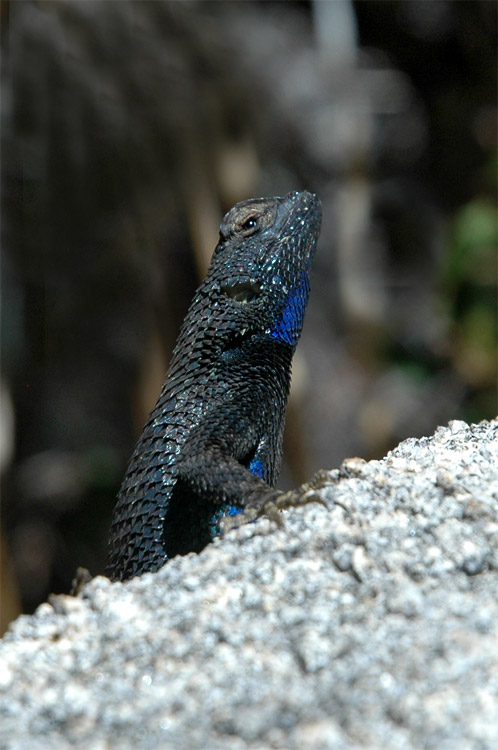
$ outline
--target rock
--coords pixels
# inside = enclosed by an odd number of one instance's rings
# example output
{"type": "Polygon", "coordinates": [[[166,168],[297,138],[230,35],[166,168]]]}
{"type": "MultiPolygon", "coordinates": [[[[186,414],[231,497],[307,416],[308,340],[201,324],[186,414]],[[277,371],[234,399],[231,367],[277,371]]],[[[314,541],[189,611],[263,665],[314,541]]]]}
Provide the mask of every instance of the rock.
{"type": "Polygon", "coordinates": [[[11,750],[135,748],[214,749],[268,748],[356,750],[361,747],[495,750],[498,744],[498,428],[497,420],[470,426],[456,420],[429,438],[406,440],[381,461],[348,460],[340,469],[320,474],[320,493],[329,510],[317,504],[286,512],[283,529],[263,519],[220,538],[201,553],[171,560],[161,571],[121,584],[97,576],[76,597],[58,596],[15,622],[0,644],[0,747],[11,750]]]}

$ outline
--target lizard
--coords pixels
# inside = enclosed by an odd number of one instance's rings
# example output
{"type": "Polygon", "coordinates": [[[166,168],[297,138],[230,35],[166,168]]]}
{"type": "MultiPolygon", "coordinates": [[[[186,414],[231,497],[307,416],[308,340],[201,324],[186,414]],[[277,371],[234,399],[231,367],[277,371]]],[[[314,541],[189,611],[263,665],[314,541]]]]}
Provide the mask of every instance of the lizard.
{"type": "Polygon", "coordinates": [[[316,195],[306,191],[294,191],[282,197],[248,199],[235,205],[222,219],[218,241],[206,276],[196,292],[183,323],[163,388],[139,439],[120,489],[111,525],[106,573],[113,580],[123,580],[158,569],[173,556],[203,549],[213,538],[230,528],[262,515],[277,519],[281,509],[315,500],[296,490],[285,493],[274,488],[280,468],[285,411],[290,383],[292,357],[301,333],[310,287],[310,272],[321,223],[321,204],[316,195]]]}

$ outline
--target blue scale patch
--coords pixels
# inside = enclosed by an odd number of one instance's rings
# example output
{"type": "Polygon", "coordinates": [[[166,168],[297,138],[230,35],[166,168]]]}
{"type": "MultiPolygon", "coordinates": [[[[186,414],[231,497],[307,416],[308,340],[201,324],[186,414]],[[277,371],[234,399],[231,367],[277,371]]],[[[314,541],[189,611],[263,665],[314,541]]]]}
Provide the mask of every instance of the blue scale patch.
{"type": "Polygon", "coordinates": [[[264,479],[264,468],[261,460],[257,458],[253,458],[248,467],[249,471],[259,477],[264,479]]]}
{"type": "Polygon", "coordinates": [[[231,505],[227,505],[222,508],[217,509],[211,516],[209,520],[209,527],[210,533],[212,538],[216,537],[219,533],[218,524],[221,518],[228,516],[233,516],[242,513],[242,509],[231,505]]]}
{"type": "Polygon", "coordinates": [[[282,311],[274,329],[269,332],[271,336],[280,340],[288,344],[292,347],[296,346],[303,324],[304,316],[310,290],[308,274],[303,271],[300,280],[299,284],[292,288],[288,295],[286,305],[282,311]]]}
{"type": "MultiPolygon", "coordinates": [[[[218,532],[217,525],[220,519],[225,516],[233,516],[242,513],[243,509],[231,505],[227,505],[222,508],[217,510],[210,518],[210,530],[212,537],[216,536],[218,532]]],[[[264,468],[260,458],[253,458],[248,467],[249,471],[264,480],[264,468]]]]}

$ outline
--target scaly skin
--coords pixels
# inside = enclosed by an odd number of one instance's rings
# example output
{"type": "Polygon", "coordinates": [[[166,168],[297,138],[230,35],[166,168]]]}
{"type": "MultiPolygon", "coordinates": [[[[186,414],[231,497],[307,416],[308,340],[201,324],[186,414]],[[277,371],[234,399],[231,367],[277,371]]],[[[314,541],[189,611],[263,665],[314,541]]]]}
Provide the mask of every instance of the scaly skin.
{"type": "Polygon", "coordinates": [[[275,509],[310,501],[293,493],[284,494],[273,489],[280,467],[285,410],[289,388],[292,357],[300,335],[309,292],[309,273],[320,228],[321,212],[318,197],[303,190],[280,197],[243,201],[230,210],[222,220],[219,239],[207,276],[196,293],[183,324],[163,389],[137,444],[119,494],[111,528],[107,573],[111,579],[122,580],[157,569],[172,556],[200,550],[221,530],[265,513],[275,517],[275,509]]]}

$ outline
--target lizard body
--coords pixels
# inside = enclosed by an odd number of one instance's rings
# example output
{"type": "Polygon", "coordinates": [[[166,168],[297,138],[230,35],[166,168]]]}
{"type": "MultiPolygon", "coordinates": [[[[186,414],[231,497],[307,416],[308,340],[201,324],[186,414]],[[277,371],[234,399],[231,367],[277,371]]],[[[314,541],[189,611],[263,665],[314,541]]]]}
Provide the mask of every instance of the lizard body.
{"type": "Polygon", "coordinates": [[[309,273],[320,228],[321,212],[318,198],[305,190],[280,197],[244,201],[231,208],[222,221],[219,240],[206,277],[196,293],[183,324],[163,389],[139,440],[120,490],[111,528],[107,572],[110,578],[122,580],[157,569],[172,556],[200,550],[220,531],[226,517],[244,511],[255,516],[292,503],[280,502],[283,493],[273,489],[280,467],[285,410],[289,388],[292,357],[300,335],[309,292],[309,273]]]}

